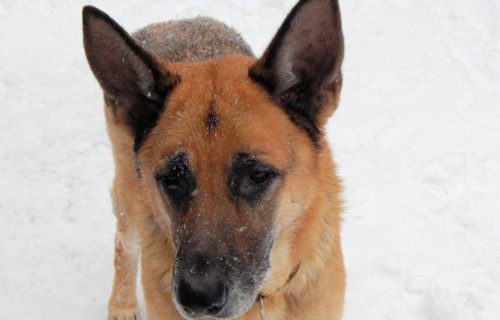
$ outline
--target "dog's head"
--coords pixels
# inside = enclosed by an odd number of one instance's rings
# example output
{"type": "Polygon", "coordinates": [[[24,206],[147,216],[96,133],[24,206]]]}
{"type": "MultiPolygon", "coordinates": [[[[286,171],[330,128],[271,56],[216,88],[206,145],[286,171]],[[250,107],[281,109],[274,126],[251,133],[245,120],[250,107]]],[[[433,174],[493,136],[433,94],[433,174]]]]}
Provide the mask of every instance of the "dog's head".
{"type": "Polygon", "coordinates": [[[275,252],[272,245],[279,239],[293,238],[293,226],[312,205],[318,183],[312,177],[320,175],[318,164],[319,151],[324,146],[322,127],[336,107],[342,79],[340,68],[343,55],[343,40],[337,0],[308,0],[300,2],[289,15],[260,60],[242,56],[231,56],[203,62],[174,64],[160,60],[144,50],[117,24],[106,15],[94,8],[84,8],[84,43],[90,66],[104,91],[107,108],[111,108],[114,122],[125,130],[134,141],[133,153],[142,179],[154,211],[155,223],[175,247],[176,254],[171,285],[173,299],[180,313],[189,318],[205,317],[232,318],[243,314],[254,302],[267,280],[271,281],[276,271],[268,272],[273,268],[288,268],[287,264],[272,260],[273,255],[286,256],[286,252],[275,252]]]}

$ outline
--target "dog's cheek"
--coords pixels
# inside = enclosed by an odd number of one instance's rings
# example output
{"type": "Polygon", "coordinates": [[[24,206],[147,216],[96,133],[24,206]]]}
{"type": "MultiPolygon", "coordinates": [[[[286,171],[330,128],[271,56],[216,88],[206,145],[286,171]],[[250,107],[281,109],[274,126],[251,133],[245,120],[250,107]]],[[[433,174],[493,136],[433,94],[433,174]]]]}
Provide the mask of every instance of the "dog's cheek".
{"type": "Polygon", "coordinates": [[[173,223],[171,215],[168,208],[166,207],[163,193],[159,189],[155,180],[152,176],[144,175],[143,179],[146,191],[146,196],[150,199],[146,199],[151,205],[151,214],[153,218],[152,225],[159,225],[163,234],[167,237],[169,241],[173,241],[173,223]]]}
{"type": "MultiPolygon", "coordinates": [[[[238,270],[234,270],[233,276],[234,278],[229,281],[234,284],[232,291],[232,304],[227,312],[232,316],[242,314],[248,310],[252,305],[260,292],[263,282],[269,270],[270,264],[270,256],[269,254],[273,245],[274,236],[270,234],[265,237],[265,241],[256,244],[253,251],[255,254],[251,255],[251,259],[246,263],[241,264],[242,269],[238,270]]],[[[249,252],[253,252],[251,248],[249,252]]]]}
{"type": "Polygon", "coordinates": [[[276,228],[272,222],[264,231],[256,234],[255,233],[254,242],[248,242],[253,244],[248,249],[247,257],[250,258],[242,265],[248,270],[244,270],[241,274],[246,274],[247,283],[246,284],[250,291],[260,288],[271,266],[271,252],[274,244],[276,232],[276,228]]]}

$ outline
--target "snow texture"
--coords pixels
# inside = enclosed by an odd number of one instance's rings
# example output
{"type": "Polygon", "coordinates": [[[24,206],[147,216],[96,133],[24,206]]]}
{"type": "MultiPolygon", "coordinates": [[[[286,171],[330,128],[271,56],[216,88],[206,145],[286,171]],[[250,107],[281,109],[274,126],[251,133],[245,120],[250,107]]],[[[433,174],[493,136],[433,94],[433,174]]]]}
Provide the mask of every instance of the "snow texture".
{"type": "MultiPolygon", "coordinates": [[[[328,134],[345,188],[343,242],[348,278],[345,320],[500,320],[500,2],[496,0],[342,0],[341,4],[346,41],[345,82],[340,108],[328,126],[328,134]]],[[[0,0],[0,166],[3,170],[0,180],[0,312],[2,319],[105,319],[107,299],[111,289],[114,224],[108,193],[113,171],[110,147],[105,131],[100,90],[86,63],[82,46],[81,27],[81,7],[88,2],[57,0],[20,1],[0,0]]],[[[189,1],[155,0],[136,2],[130,0],[90,1],[106,11],[131,32],[152,22],[206,15],[220,19],[239,30],[259,56],[295,0],[195,0],[189,1]]]]}

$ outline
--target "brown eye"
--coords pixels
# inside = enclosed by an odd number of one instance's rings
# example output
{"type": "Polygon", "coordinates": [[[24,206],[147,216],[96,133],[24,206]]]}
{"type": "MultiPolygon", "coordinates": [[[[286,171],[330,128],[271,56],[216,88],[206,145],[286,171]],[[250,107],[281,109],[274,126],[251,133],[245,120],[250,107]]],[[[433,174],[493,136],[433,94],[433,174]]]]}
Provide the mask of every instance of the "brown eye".
{"type": "Polygon", "coordinates": [[[190,169],[186,154],[179,154],[170,160],[167,166],[158,173],[156,177],[159,188],[165,195],[171,204],[178,210],[185,210],[188,206],[193,194],[193,192],[196,188],[196,183],[194,174],[190,169]]]}
{"type": "Polygon", "coordinates": [[[164,184],[167,189],[177,189],[180,187],[180,183],[179,179],[181,175],[180,172],[179,168],[177,166],[173,166],[168,174],[164,177],[163,178],[163,182],[164,184]]]}
{"type": "Polygon", "coordinates": [[[273,181],[280,178],[281,175],[279,171],[270,165],[260,161],[254,156],[244,153],[239,153],[234,156],[233,163],[227,179],[227,183],[229,195],[233,200],[237,201],[241,200],[252,206],[255,206],[259,204],[261,199],[267,194],[269,187],[273,185],[273,181]]]}
{"type": "Polygon", "coordinates": [[[170,176],[165,177],[164,181],[165,185],[168,189],[178,189],[180,186],[180,184],[177,176],[172,176],[168,175],[170,176]]]}
{"type": "Polygon", "coordinates": [[[252,172],[250,176],[250,181],[255,184],[260,184],[265,182],[269,179],[270,175],[271,174],[267,171],[257,170],[253,172],[252,172]]]}

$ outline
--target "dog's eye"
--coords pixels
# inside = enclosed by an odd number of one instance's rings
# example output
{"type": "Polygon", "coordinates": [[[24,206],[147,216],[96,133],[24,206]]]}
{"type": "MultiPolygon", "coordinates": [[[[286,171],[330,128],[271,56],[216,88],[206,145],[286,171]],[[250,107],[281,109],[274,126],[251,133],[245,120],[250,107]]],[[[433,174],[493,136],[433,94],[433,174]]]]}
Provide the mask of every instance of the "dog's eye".
{"type": "Polygon", "coordinates": [[[237,179],[234,183],[238,186],[234,189],[236,195],[252,202],[257,201],[265,192],[270,185],[273,179],[277,174],[273,171],[263,168],[264,169],[250,168],[248,173],[243,173],[238,183],[237,179]]]}
{"type": "Polygon", "coordinates": [[[252,172],[249,177],[250,181],[254,184],[261,184],[265,182],[270,178],[271,174],[270,172],[262,170],[256,170],[252,172]]]}
{"type": "Polygon", "coordinates": [[[280,175],[279,171],[271,166],[260,161],[253,156],[245,153],[240,153],[235,156],[232,168],[228,178],[229,195],[235,200],[243,200],[252,205],[258,204],[269,188],[280,175]]]}
{"type": "Polygon", "coordinates": [[[162,179],[163,184],[167,189],[172,190],[176,190],[180,188],[181,184],[179,180],[180,176],[181,176],[179,168],[176,166],[174,166],[167,175],[165,175],[162,179]]]}
{"type": "Polygon", "coordinates": [[[195,189],[195,178],[189,168],[186,155],[180,154],[172,159],[166,167],[158,173],[157,178],[159,187],[168,198],[170,202],[176,209],[181,210],[186,209],[195,189]]]}

